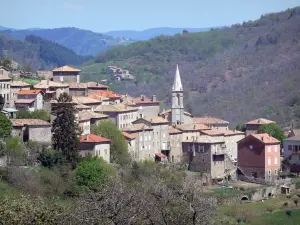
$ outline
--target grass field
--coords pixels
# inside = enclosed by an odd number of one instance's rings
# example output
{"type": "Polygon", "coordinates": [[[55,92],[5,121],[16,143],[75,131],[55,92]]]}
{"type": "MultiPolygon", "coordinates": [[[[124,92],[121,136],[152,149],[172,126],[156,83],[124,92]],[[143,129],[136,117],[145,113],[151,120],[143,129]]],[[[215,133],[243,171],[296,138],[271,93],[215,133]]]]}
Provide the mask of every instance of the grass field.
{"type": "Polygon", "coordinates": [[[37,79],[25,78],[19,78],[15,80],[23,81],[33,86],[34,85],[35,85],[41,81],[37,79]]]}

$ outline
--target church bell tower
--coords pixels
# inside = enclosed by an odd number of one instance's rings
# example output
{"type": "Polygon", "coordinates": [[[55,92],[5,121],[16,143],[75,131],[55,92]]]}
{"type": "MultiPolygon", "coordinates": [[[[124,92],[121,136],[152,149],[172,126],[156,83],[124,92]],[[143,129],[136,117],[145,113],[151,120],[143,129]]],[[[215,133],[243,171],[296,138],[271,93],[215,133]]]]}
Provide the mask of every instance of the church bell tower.
{"type": "Polygon", "coordinates": [[[177,65],[174,82],[172,88],[172,124],[183,124],[184,122],[184,114],[183,95],[183,89],[180,76],[178,65],[177,65]]]}

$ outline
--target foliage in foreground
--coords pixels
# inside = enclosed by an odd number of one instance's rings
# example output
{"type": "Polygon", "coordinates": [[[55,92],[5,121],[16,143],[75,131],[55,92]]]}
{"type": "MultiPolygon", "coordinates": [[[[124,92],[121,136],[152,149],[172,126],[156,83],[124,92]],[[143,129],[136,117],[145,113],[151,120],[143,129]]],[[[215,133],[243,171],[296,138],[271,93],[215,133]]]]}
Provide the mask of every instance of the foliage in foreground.
{"type": "Polygon", "coordinates": [[[50,113],[45,110],[37,110],[32,112],[28,111],[22,111],[22,110],[17,112],[17,119],[40,119],[46,121],[50,121],[50,113]]]}
{"type": "Polygon", "coordinates": [[[12,123],[11,122],[5,115],[0,112],[0,138],[7,137],[11,134],[12,127],[12,123]]]}

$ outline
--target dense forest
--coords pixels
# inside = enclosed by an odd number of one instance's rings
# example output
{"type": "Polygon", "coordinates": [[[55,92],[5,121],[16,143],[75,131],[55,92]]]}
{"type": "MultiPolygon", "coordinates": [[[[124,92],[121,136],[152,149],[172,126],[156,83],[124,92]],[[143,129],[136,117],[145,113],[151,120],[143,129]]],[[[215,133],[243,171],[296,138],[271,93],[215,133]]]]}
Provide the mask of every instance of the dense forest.
{"type": "Polygon", "coordinates": [[[113,46],[120,45],[125,45],[131,43],[131,41],[125,41],[121,38],[117,38],[86,30],[76,28],[72,27],[68,27],[64,28],[47,29],[31,30],[4,30],[0,32],[9,36],[12,38],[20,40],[25,40],[26,36],[32,35],[37,36],[50,41],[54,42],[71,49],[79,55],[89,56],[98,54],[100,51],[104,51],[108,49],[113,46]]]}
{"type": "Polygon", "coordinates": [[[258,20],[245,22],[220,29],[213,29],[209,32],[195,33],[186,32],[173,36],[160,36],[150,40],[137,42],[127,46],[115,47],[98,55],[94,64],[90,68],[100,68],[104,65],[118,65],[128,69],[137,76],[136,82],[123,83],[114,87],[118,91],[135,95],[145,94],[149,95],[156,93],[160,100],[170,103],[170,92],[175,72],[175,67],[178,62],[185,93],[185,107],[197,116],[208,114],[229,120],[234,125],[258,117],[264,117],[276,120],[282,125],[290,125],[299,126],[299,109],[294,109],[298,104],[290,104],[299,92],[300,70],[299,62],[300,58],[300,32],[299,28],[300,20],[300,6],[283,12],[263,15],[258,20]]]}
{"type": "Polygon", "coordinates": [[[22,65],[26,65],[34,69],[43,69],[52,68],[56,66],[61,66],[67,64],[75,65],[79,65],[88,60],[90,57],[79,56],[71,50],[56,43],[31,35],[26,37],[24,41],[12,39],[4,35],[0,34],[0,58],[7,58],[12,59],[22,65]]]}

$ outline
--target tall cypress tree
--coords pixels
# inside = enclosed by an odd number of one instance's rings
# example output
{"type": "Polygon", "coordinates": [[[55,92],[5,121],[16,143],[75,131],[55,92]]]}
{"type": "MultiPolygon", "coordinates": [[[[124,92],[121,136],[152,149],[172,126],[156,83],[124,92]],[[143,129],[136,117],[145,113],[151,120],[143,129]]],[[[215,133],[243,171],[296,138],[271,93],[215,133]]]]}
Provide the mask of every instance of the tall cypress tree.
{"type": "Polygon", "coordinates": [[[62,153],[62,154],[67,162],[76,163],[78,156],[78,150],[79,140],[81,132],[77,123],[75,120],[75,110],[74,105],[72,102],[72,98],[66,93],[62,93],[57,100],[59,102],[53,106],[52,110],[56,117],[54,121],[53,120],[52,131],[53,134],[52,139],[53,147],[58,151],[62,153]]]}
{"type": "Polygon", "coordinates": [[[3,110],[4,104],[5,104],[5,100],[1,94],[0,97],[0,111],[3,110]]]}

